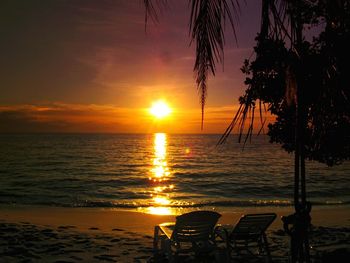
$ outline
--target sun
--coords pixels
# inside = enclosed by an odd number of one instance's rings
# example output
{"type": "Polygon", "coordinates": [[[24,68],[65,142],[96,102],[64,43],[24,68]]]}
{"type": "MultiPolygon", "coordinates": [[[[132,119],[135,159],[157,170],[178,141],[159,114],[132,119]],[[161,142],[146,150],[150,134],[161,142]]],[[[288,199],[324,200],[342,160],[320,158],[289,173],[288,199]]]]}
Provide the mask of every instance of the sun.
{"type": "Polygon", "coordinates": [[[151,114],[158,119],[161,119],[166,117],[171,114],[171,110],[167,103],[161,100],[159,100],[157,101],[152,103],[152,105],[150,109],[149,108],[150,114],[151,114]]]}

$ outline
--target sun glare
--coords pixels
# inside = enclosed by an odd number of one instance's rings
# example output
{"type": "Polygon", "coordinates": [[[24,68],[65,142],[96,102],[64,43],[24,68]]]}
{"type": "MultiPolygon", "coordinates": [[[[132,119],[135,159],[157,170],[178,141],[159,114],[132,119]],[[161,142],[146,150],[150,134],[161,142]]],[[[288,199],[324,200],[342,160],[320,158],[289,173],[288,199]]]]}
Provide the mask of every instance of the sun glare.
{"type": "Polygon", "coordinates": [[[171,112],[171,110],[167,103],[161,100],[160,100],[153,103],[150,109],[150,113],[155,117],[159,119],[161,119],[168,116],[171,112]]]}

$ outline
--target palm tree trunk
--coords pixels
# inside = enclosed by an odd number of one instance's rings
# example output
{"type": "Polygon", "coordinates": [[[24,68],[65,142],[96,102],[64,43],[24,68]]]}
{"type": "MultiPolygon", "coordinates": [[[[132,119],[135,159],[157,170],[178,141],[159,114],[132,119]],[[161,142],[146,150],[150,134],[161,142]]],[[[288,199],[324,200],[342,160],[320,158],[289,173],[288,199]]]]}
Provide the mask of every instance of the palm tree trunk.
{"type": "Polygon", "coordinates": [[[304,90],[306,88],[303,79],[304,79],[302,67],[303,52],[302,50],[303,38],[302,34],[303,26],[301,19],[300,0],[296,2],[295,27],[295,47],[297,52],[298,60],[296,71],[297,86],[296,99],[296,129],[295,140],[296,144],[295,159],[295,184],[294,195],[296,217],[294,239],[294,247],[291,251],[295,254],[292,257],[292,262],[310,262],[309,250],[308,233],[309,223],[310,225],[309,207],[306,200],[305,155],[305,129],[307,122],[305,105],[304,90]]]}
{"type": "MultiPolygon", "coordinates": [[[[300,153],[299,148],[300,150],[299,143],[299,135],[298,120],[296,115],[295,139],[295,145],[294,164],[294,204],[295,212],[298,212],[299,206],[299,184],[299,180],[300,174],[299,176],[300,160],[300,153]]],[[[297,109],[296,112],[298,111],[297,109]]]]}
{"type": "Polygon", "coordinates": [[[260,37],[261,39],[266,38],[268,37],[269,23],[270,25],[269,14],[269,8],[270,0],[262,0],[262,5],[261,22],[260,37]]]}

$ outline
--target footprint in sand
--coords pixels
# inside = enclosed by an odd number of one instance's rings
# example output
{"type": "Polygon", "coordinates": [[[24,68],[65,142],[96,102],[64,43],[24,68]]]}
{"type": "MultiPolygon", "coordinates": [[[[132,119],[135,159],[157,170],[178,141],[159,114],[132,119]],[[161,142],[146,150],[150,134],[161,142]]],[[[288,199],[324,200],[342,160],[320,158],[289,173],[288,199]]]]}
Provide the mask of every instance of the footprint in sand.
{"type": "Polygon", "coordinates": [[[119,228],[116,228],[112,229],[112,231],[126,231],[124,230],[119,228]]]}
{"type": "Polygon", "coordinates": [[[61,225],[63,226],[59,226],[58,229],[65,229],[63,230],[75,228],[77,227],[70,225],[61,225]]]}
{"type": "Polygon", "coordinates": [[[126,231],[125,234],[127,234],[131,236],[137,236],[138,234],[134,232],[126,231]]]}
{"type": "Polygon", "coordinates": [[[93,257],[99,260],[101,260],[113,262],[117,262],[118,261],[113,258],[117,256],[113,255],[106,255],[105,254],[96,256],[93,257]]]}
{"type": "Polygon", "coordinates": [[[84,259],[77,256],[70,256],[71,259],[78,261],[82,261],[84,259]]]}

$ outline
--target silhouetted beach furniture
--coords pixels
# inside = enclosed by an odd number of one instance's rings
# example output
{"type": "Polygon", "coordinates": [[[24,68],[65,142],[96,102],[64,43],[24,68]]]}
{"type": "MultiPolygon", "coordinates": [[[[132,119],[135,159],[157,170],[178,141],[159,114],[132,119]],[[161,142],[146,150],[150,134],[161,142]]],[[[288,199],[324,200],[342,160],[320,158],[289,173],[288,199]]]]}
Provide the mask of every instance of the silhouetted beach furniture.
{"type": "Polygon", "coordinates": [[[211,211],[194,211],[176,217],[176,223],[165,223],[155,226],[154,233],[154,249],[156,253],[159,252],[167,256],[169,261],[172,262],[177,261],[179,254],[185,254],[194,253],[195,257],[200,257],[204,255],[208,255],[216,248],[214,230],[218,220],[221,216],[219,213],[211,211]]]}
{"type": "Polygon", "coordinates": [[[265,232],[275,219],[277,215],[274,213],[264,213],[260,214],[247,214],[242,216],[236,225],[232,226],[225,225],[217,227],[216,233],[226,244],[228,258],[232,258],[232,251],[237,257],[252,256],[265,256],[267,261],[271,262],[271,258],[266,234],[265,232]]]}

